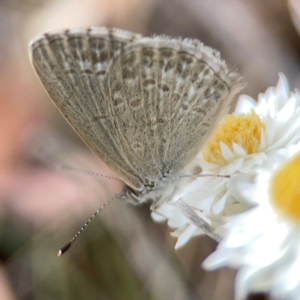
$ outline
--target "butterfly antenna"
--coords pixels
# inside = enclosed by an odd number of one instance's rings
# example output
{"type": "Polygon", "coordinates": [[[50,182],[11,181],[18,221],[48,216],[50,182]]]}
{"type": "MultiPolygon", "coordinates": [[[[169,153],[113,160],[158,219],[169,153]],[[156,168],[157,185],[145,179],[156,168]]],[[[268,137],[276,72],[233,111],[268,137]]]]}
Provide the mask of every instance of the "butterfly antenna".
{"type": "Polygon", "coordinates": [[[112,197],[106,202],[98,209],[95,212],[86,222],[79,230],[69,242],[59,250],[57,255],[60,256],[66,252],[72,245],[75,241],[86,228],[95,217],[116,197],[112,197]]]}
{"type": "Polygon", "coordinates": [[[122,180],[109,176],[92,172],[88,171],[86,171],[78,169],[65,165],[59,165],[58,164],[57,169],[72,173],[74,173],[82,175],[86,175],[91,176],[104,178],[117,181],[125,183],[122,180]]]}
{"type": "Polygon", "coordinates": [[[225,178],[229,178],[232,176],[228,175],[224,175],[212,174],[201,174],[199,175],[181,175],[180,178],[183,177],[218,177],[225,178]]]}

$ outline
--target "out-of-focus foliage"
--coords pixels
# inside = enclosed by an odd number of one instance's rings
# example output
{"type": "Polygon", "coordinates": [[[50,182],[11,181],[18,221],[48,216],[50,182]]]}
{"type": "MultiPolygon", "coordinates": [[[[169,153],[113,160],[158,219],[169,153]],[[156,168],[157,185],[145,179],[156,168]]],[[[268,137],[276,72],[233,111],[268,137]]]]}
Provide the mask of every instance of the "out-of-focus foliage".
{"type": "Polygon", "coordinates": [[[114,176],[110,170],[88,150],[58,113],[39,83],[29,62],[27,48],[30,38],[42,31],[53,28],[94,25],[115,26],[148,35],[159,34],[198,38],[208,45],[218,49],[229,64],[235,66],[243,76],[247,85],[244,92],[254,97],[276,81],[279,71],[286,73],[292,87],[299,87],[300,71],[300,39],[295,27],[300,14],[296,1],[290,0],[290,5],[281,0],[254,0],[250,1],[228,0],[65,0],[61,1],[47,0],[0,0],[0,244],[0,299],[8,300],[19,299],[88,299],[153,299],[158,300],[179,299],[230,300],[233,296],[233,272],[229,270],[208,273],[201,269],[201,262],[217,245],[207,237],[196,238],[179,251],[174,250],[175,241],[170,236],[166,224],[156,224],[151,220],[148,206],[133,207],[119,201],[112,202],[88,228],[69,251],[59,259],[56,255],[57,250],[68,241],[89,216],[121,187],[112,181],[62,172],[56,169],[57,164],[65,164],[81,169],[114,176]]]}

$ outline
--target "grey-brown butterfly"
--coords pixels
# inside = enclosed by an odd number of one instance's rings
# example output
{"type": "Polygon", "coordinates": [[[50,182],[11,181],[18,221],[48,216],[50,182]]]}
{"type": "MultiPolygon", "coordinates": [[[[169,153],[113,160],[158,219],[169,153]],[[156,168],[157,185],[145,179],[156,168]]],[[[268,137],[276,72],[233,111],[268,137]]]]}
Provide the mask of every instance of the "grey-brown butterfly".
{"type": "Polygon", "coordinates": [[[56,106],[69,123],[84,141],[125,183],[124,198],[138,203],[153,200],[152,209],[166,201],[171,200],[189,180],[181,175],[195,174],[200,169],[195,161],[195,157],[212,132],[218,122],[226,113],[241,85],[239,77],[235,72],[231,72],[217,50],[204,46],[199,40],[174,38],[163,36],[146,37],[123,30],[103,27],[92,27],[52,31],[39,35],[31,41],[30,48],[32,63],[46,90],[56,106]]]}

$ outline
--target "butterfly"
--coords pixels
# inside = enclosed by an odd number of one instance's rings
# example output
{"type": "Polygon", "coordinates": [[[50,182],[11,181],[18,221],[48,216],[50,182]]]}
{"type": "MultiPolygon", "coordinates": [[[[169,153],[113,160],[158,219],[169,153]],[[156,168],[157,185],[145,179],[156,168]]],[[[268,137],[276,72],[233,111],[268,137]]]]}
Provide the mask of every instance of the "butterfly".
{"type": "Polygon", "coordinates": [[[42,83],[55,105],[68,122],[93,152],[105,162],[125,183],[124,198],[137,203],[142,203],[151,199],[153,209],[175,196],[189,179],[182,176],[188,174],[197,175],[202,171],[195,158],[219,121],[228,111],[233,102],[234,97],[241,87],[239,74],[230,70],[218,51],[204,45],[196,39],[185,39],[160,36],[146,37],[121,29],[101,27],[90,27],[49,31],[34,38],[30,44],[31,61],[42,83]]]}

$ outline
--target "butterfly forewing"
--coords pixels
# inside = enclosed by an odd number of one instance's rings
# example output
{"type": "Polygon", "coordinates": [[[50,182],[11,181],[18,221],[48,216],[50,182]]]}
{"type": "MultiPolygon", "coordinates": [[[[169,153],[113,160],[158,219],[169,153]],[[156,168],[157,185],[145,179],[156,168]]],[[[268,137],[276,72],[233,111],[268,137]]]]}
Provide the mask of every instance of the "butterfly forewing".
{"type": "Polygon", "coordinates": [[[157,184],[167,174],[178,174],[197,154],[217,123],[226,111],[234,95],[240,87],[238,76],[229,70],[217,51],[205,46],[197,40],[177,39],[161,36],[146,38],[122,30],[93,27],[94,28],[58,31],[41,35],[31,43],[32,61],[37,73],[54,103],[72,126],[92,150],[132,188],[137,191],[145,191],[145,185],[158,189],[164,185],[157,184]]]}
{"type": "Polygon", "coordinates": [[[131,168],[126,156],[123,151],[116,133],[113,118],[111,114],[111,103],[105,94],[104,81],[108,66],[113,56],[117,54],[125,45],[142,36],[121,30],[93,27],[95,28],[56,31],[42,34],[33,40],[30,47],[32,62],[41,81],[54,103],[70,124],[92,150],[98,155],[132,187],[139,188],[140,183],[133,176],[138,172],[131,168]],[[127,168],[122,167],[125,162],[127,168]]]}
{"type": "Polygon", "coordinates": [[[120,139],[124,143],[122,147],[128,149],[128,157],[135,163],[134,167],[139,170],[140,178],[156,179],[164,172],[176,173],[195,157],[206,140],[217,122],[226,111],[234,93],[239,85],[237,75],[229,72],[224,62],[219,58],[219,54],[197,41],[156,37],[140,39],[134,43],[126,46],[120,55],[115,57],[109,69],[107,80],[107,85],[112,103],[116,103],[114,113],[120,139]]]}

